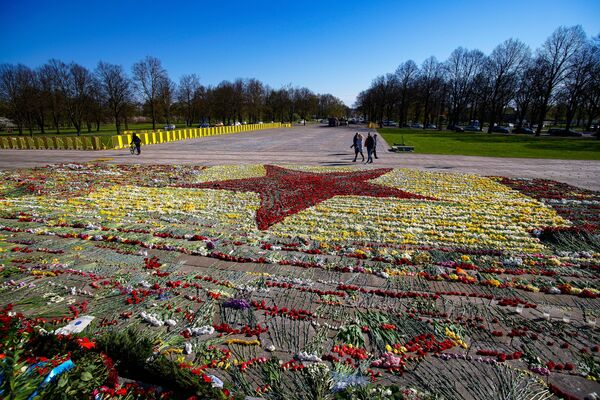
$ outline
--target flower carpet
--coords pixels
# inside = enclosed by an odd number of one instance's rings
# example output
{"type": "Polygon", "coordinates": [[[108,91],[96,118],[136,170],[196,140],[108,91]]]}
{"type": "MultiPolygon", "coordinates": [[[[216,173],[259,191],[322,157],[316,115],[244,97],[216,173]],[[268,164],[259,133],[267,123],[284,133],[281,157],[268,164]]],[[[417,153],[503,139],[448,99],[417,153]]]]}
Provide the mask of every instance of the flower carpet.
{"type": "Polygon", "coordinates": [[[68,164],[0,172],[0,395],[16,393],[23,398],[153,398],[384,399],[582,399],[600,390],[600,336],[596,323],[600,302],[600,194],[554,181],[427,172],[407,169],[369,169],[263,165],[217,166],[125,166],[102,164],[68,164]]]}

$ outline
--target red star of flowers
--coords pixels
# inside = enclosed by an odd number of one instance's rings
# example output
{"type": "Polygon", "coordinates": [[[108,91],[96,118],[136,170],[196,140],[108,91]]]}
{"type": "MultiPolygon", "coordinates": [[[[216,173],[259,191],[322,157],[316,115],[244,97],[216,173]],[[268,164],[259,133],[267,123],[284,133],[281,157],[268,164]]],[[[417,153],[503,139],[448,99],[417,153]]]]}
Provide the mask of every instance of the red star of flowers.
{"type": "Polygon", "coordinates": [[[208,182],[193,184],[177,185],[181,187],[230,190],[238,192],[259,192],[261,203],[256,215],[257,226],[262,231],[290,216],[335,196],[352,196],[387,197],[406,199],[421,199],[436,200],[432,198],[411,193],[396,188],[370,183],[369,181],[391,171],[391,168],[345,172],[317,173],[298,171],[270,165],[265,165],[266,175],[262,177],[208,182]]]}

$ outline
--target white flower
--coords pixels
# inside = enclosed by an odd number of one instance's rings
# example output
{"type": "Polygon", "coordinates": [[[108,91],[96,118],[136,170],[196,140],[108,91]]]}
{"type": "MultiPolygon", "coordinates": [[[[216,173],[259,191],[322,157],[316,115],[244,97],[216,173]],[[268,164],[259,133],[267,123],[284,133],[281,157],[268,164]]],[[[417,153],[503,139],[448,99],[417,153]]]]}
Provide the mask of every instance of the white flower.
{"type": "Polygon", "coordinates": [[[159,319],[153,314],[142,312],[141,311],[140,315],[144,320],[154,326],[159,327],[164,325],[163,321],[159,319]]]}
{"type": "Polygon", "coordinates": [[[311,354],[306,352],[299,352],[296,357],[301,361],[318,362],[322,362],[322,359],[315,354],[311,354]]]}

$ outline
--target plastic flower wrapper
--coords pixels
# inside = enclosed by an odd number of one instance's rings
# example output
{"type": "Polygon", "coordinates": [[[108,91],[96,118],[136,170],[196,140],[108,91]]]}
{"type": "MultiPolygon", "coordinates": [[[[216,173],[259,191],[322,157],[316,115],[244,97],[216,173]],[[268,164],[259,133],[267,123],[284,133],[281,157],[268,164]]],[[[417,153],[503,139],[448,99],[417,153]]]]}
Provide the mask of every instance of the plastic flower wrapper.
{"type": "Polygon", "coordinates": [[[233,298],[224,302],[223,304],[225,307],[232,308],[238,310],[245,310],[250,308],[251,306],[250,302],[245,299],[233,298]]]}

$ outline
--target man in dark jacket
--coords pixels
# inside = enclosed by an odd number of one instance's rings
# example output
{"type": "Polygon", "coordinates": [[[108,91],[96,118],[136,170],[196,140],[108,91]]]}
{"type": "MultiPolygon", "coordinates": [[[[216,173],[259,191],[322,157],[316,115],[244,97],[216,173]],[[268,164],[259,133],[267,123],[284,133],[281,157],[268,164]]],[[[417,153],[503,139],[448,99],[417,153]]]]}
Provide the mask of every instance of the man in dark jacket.
{"type": "Polygon", "coordinates": [[[366,163],[373,163],[373,151],[375,147],[375,141],[373,137],[369,131],[367,139],[366,137],[365,144],[367,148],[367,153],[368,155],[366,163]]]}
{"type": "Polygon", "coordinates": [[[375,159],[378,159],[376,152],[377,145],[378,141],[378,137],[376,133],[373,136],[374,144],[373,151],[373,155],[375,159]]]}

